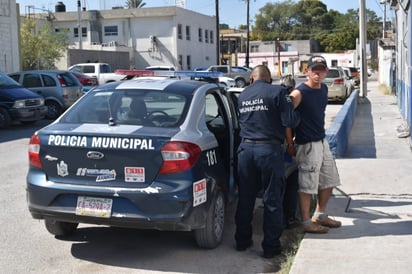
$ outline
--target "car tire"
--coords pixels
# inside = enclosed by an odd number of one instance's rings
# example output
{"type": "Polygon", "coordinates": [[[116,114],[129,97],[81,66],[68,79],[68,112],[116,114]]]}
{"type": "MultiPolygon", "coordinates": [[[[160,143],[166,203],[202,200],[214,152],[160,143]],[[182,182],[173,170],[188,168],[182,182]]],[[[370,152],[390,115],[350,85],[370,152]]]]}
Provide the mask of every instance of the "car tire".
{"type": "Polygon", "coordinates": [[[53,119],[51,120],[57,119],[60,115],[62,111],[62,110],[61,106],[57,103],[53,101],[47,101],[46,104],[47,108],[48,106],[48,111],[46,117],[48,119],[53,119]]]}
{"type": "Polygon", "coordinates": [[[48,232],[56,236],[65,236],[73,234],[76,230],[77,229],[78,223],[74,223],[64,222],[54,220],[46,219],[45,221],[45,225],[48,232]]]}
{"type": "Polygon", "coordinates": [[[234,81],[236,82],[236,87],[242,88],[246,86],[246,81],[242,78],[238,78],[234,81]]]}
{"type": "Polygon", "coordinates": [[[6,128],[10,126],[11,120],[10,115],[9,115],[7,110],[3,108],[0,108],[0,128],[6,128]]]}
{"type": "Polygon", "coordinates": [[[212,249],[217,247],[222,242],[225,219],[225,201],[223,193],[219,188],[215,194],[212,201],[209,209],[207,213],[206,222],[203,228],[195,230],[195,235],[196,241],[198,246],[202,248],[212,249]]]}

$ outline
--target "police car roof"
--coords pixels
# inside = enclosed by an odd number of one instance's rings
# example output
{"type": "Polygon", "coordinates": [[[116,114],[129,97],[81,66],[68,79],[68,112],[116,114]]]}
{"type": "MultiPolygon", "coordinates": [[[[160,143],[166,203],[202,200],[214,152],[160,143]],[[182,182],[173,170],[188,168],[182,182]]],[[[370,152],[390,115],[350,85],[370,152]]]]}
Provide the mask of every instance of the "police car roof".
{"type": "Polygon", "coordinates": [[[200,86],[209,84],[210,83],[200,81],[190,80],[183,80],[175,78],[165,77],[140,77],[131,80],[127,80],[118,82],[113,82],[99,86],[95,88],[96,91],[101,90],[115,89],[148,90],[156,90],[171,91],[181,93],[190,93],[197,89],[200,86]]]}

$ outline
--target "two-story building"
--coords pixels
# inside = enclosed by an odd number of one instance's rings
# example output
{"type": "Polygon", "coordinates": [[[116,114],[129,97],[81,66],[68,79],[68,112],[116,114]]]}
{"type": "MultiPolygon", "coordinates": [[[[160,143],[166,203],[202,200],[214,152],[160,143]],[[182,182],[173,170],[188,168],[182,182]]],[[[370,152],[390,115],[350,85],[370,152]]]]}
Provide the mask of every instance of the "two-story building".
{"type": "Polygon", "coordinates": [[[91,62],[106,62],[111,64],[113,68],[131,68],[142,69],[148,66],[157,65],[174,66],[179,69],[190,70],[198,66],[208,66],[216,63],[216,21],[214,16],[209,16],[175,6],[147,8],[78,11],[74,12],[66,12],[64,8],[56,7],[56,11],[51,14],[38,14],[36,21],[48,24],[53,31],[66,31],[70,47],[66,57],[57,64],[59,69],[64,69],[76,63],[91,62]]]}

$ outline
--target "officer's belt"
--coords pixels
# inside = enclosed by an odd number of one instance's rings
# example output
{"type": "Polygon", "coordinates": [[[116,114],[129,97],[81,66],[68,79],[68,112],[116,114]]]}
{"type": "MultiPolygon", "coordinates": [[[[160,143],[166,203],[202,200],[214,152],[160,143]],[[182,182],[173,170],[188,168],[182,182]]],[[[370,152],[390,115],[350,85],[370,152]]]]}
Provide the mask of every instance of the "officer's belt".
{"type": "Polygon", "coordinates": [[[258,144],[282,144],[283,142],[283,141],[276,139],[257,139],[243,138],[243,142],[247,143],[258,144]]]}

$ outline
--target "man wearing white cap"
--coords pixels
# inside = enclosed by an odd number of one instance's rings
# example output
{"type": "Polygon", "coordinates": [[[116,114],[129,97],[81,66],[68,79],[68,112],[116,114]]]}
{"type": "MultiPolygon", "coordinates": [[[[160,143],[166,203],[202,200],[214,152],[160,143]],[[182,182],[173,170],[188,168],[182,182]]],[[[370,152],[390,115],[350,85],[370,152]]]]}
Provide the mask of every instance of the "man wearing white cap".
{"type": "Polygon", "coordinates": [[[301,121],[299,125],[295,130],[295,136],[294,140],[286,140],[288,144],[295,144],[292,149],[299,167],[299,198],[302,222],[305,232],[312,233],[327,233],[330,228],[341,227],[341,222],[328,217],[326,210],[327,204],[332,193],[333,188],[341,184],[335,161],[331,153],[328,142],[325,138],[325,112],[328,101],[328,87],[322,82],[328,73],[327,63],[324,57],[320,56],[312,56],[308,61],[308,65],[306,70],[307,80],[289,94],[292,99],[296,110],[300,112],[301,121]],[[317,201],[316,210],[311,218],[310,211],[312,195],[317,195],[317,201]]]}

